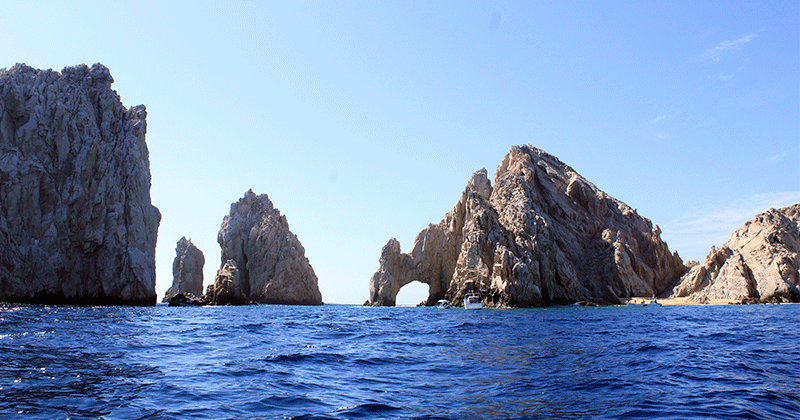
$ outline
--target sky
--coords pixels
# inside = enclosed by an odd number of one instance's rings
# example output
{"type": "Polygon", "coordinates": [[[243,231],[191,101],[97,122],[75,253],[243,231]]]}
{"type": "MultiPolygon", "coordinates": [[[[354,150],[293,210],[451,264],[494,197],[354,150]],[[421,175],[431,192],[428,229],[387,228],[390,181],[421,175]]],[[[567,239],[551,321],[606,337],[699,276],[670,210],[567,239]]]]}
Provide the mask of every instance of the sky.
{"type": "MultiPolygon", "coordinates": [[[[369,279],[377,268],[382,246],[394,236],[408,252],[416,235],[430,223],[438,223],[456,203],[473,172],[485,167],[491,176],[512,145],[529,144],[553,154],[609,195],[630,205],[662,229],[662,239],[685,260],[703,261],[712,245],[719,246],[744,223],[763,211],[800,202],[800,7],[797,1],[732,2],[612,1],[590,2],[548,1],[508,2],[496,1],[194,2],[132,1],[0,1],[0,69],[20,63],[43,69],[99,63],[109,67],[124,106],[146,105],[153,203],[162,213],[156,255],[158,299],[171,284],[176,242],[185,235],[205,253],[204,282],[210,284],[221,262],[216,238],[223,218],[248,189],[268,195],[303,244],[326,303],[360,304],[369,298],[369,279]]],[[[427,297],[427,286],[415,283],[400,290],[398,304],[413,304],[427,297]]]]}

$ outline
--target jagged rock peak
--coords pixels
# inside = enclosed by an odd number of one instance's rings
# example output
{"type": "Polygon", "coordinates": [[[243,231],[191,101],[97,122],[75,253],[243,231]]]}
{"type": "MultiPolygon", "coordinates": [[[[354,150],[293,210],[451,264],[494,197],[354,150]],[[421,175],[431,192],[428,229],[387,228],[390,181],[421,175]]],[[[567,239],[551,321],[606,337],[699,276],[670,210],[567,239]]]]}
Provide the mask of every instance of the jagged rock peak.
{"type": "Polygon", "coordinates": [[[583,301],[618,303],[624,297],[658,294],[674,282],[684,269],[678,253],[672,254],[660,237],[660,229],[628,206],[608,196],[555,157],[531,146],[516,146],[511,148],[495,173],[494,187],[488,182],[485,169],[474,173],[458,203],[439,224],[429,226],[418,235],[410,253],[400,254],[400,243],[393,239],[383,249],[379,268],[370,280],[370,302],[374,305],[394,305],[397,292],[406,284],[414,280],[427,282],[430,286],[429,305],[444,297],[458,303],[468,290],[480,290],[489,306],[538,306],[583,301]]]}
{"type": "Polygon", "coordinates": [[[24,64],[18,64],[0,71],[0,194],[3,198],[0,216],[0,246],[4,251],[0,257],[0,300],[50,303],[154,305],[156,301],[155,282],[155,249],[160,212],[151,204],[149,158],[145,139],[147,114],[144,105],[125,108],[116,92],[110,88],[113,79],[104,65],[66,67],[60,72],[34,69],[24,64]]]}
{"type": "Polygon", "coordinates": [[[173,281],[172,285],[166,292],[163,302],[169,302],[171,298],[177,295],[187,293],[196,296],[201,296],[203,292],[203,269],[205,261],[204,254],[187,237],[182,237],[178,242],[176,246],[176,256],[173,262],[173,281]]]}
{"type": "Polygon", "coordinates": [[[266,194],[257,195],[250,189],[243,197],[231,205],[230,214],[224,217],[218,236],[218,241],[221,247],[221,267],[214,284],[208,287],[205,300],[218,304],[242,304],[250,302],[260,303],[322,305],[322,298],[318,286],[318,280],[305,254],[305,250],[299,240],[290,230],[286,217],[275,208],[266,194]]]}
{"type": "Polygon", "coordinates": [[[774,301],[800,301],[800,281],[798,271],[800,264],[800,203],[780,209],[771,209],[757,216],[732,234],[724,245],[717,249],[713,245],[704,263],[694,266],[682,277],[680,282],[673,290],[673,297],[689,297],[690,301],[701,302],[718,299],[774,301]]]}

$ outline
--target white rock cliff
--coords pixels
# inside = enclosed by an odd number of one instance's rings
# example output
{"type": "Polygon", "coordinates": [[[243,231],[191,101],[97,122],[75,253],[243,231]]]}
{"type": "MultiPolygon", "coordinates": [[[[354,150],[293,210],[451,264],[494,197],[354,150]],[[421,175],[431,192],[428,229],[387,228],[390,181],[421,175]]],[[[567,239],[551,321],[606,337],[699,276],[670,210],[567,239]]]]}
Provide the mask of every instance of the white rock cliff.
{"type": "Polygon", "coordinates": [[[145,139],[147,114],[143,105],[126,109],[111,85],[114,79],[103,65],[66,67],[61,72],[34,69],[21,63],[0,71],[0,195],[2,202],[0,219],[0,300],[21,302],[152,305],[156,303],[154,254],[160,217],[158,209],[151,204],[149,160],[145,139]]]}
{"type": "Polygon", "coordinates": [[[229,215],[225,216],[218,235],[218,242],[222,248],[220,269],[214,283],[207,290],[205,299],[214,304],[244,304],[250,302],[276,304],[322,305],[322,298],[318,286],[318,280],[305,254],[305,250],[296,236],[290,231],[286,217],[275,208],[266,194],[256,196],[251,189],[237,202],[232,204],[229,215]]]}
{"type": "Polygon", "coordinates": [[[764,302],[776,301],[777,302],[800,301],[800,203],[781,209],[772,209],[757,216],[732,234],[726,243],[718,249],[712,247],[704,263],[693,267],[682,277],[680,282],[673,290],[673,297],[689,297],[690,301],[703,302],[718,299],[745,300],[752,299],[764,302]]]}
{"type": "Polygon", "coordinates": [[[399,289],[413,280],[428,283],[430,292],[426,303],[430,305],[442,297],[459,304],[468,290],[478,290],[489,307],[529,307],[585,301],[614,304],[629,296],[649,296],[664,291],[682,274],[684,267],[677,253],[670,253],[666,243],[660,239],[660,230],[625,204],[608,196],[556,158],[532,146],[518,146],[511,149],[496,171],[493,188],[484,169],[475,173],[455,206],[439,224],[430,226],[418,234],[410,252],[404,255],[394,238],[383,248],[379,268],[370,281],[370,305],[393,306],[399,289]]]}

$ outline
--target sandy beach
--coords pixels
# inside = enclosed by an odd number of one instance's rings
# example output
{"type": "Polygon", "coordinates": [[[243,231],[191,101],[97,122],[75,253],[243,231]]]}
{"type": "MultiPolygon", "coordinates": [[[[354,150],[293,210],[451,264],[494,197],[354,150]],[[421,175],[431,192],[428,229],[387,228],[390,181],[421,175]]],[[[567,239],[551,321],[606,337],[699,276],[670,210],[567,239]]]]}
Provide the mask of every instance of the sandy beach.
{"type": "MultiPolygon", "coordinates": [[[[694,301],[690,301],[688,297],[682,297],[680,298],[658,298],[657,302],[665,306],[690,305],[718,305],[737,304],[741,302],[741,300],[731,299],[714,299],[707,301],[709,302],[702,303],[694,301]]],[[[637,304],[648,303],[653,299],[648,297],[634,297],[627,301],[637,304]]]]}

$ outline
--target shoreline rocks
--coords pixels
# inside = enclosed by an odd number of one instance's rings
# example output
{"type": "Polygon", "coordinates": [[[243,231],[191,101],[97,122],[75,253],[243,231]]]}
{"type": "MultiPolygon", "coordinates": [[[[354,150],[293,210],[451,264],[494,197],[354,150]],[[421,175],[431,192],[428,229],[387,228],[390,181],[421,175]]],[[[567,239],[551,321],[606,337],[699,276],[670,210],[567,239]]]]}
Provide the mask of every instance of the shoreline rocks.
{"type": "Polygon", "coordinates": [[[163,302],[168,302],[175,296],[179,294],[188,293],[194,296],[201,296],[203,292],[203,268],[205,261],[203,253],[186,237],[182,237],[178,242],[176,246],[176,256],[173,262],[173,281],[172,285],[165,294],[163,302]]]}
{"type": "Polygon", "coordinates": [[[672,291],[672,297],[688,297],[690,301],[701,302],[716,299],[729,299],[740,300],[744,303],[760,302],[765,303],[800,302],[800,280],[798,272],[800,265],[800,203],[780,209],[771,209],[764,213],[758,215],[731,235],[725,244],[718,249],[712,247],[704,263],[692,267],[681,278],[672,291]]]}
{"type": "Polygon", "coordinates": [[[401,253],[399,241],[392,239],[383,247],[379,268],[370,280],[370,304],[376,306],[394,306],[397,293],[403,286],[413,281],[427,282],[430,288],[427,304],[432,305],[440,298],[459,303],[468,290],[477,290],[483,295],[485,307],[528,307],[567,304],[582,301],[603,304],[619,304],[626,297],[659,294],[675,282],[685,269],[677,253],[671,253],[660,237],[660,229],[627,205],[608,196],[555,157],[531,146],[514,146],[498,168],[492,186],[484,168],[473,175],[455,207],[436,225],[431,225],[418,234],[409,253],[401,253]]]}
{"type": "Polygon", "coordinates": [[[113,80],[108,69],[102,65],[66,67],[61,72],[34,69],[22,63],[0,71],[0,195],[3,199],[0,224],[0,301],[57,304],[102,305],[155,305],[155,249],[161,214],[151,203],[149,157],[145,140],[147,115],[144,105],[125,108],[116,92],[110,88],[113,80]]]}
{"type": "Polygon", "coordinates": [[[322,305],[322,297],[318,287],[318,279],[305,255],[305,251],[297,236],[290,231],[286,217],[275,208],[266,194],[257,195],[250,189],[241,199],[231,205],[230,214],[224,217],[218,236],[218,241],[221,247],[221,266],[214,283],[208,287],[205,298],[211,303],[238,305],[252,303],[303,305],[322,305]]]}

